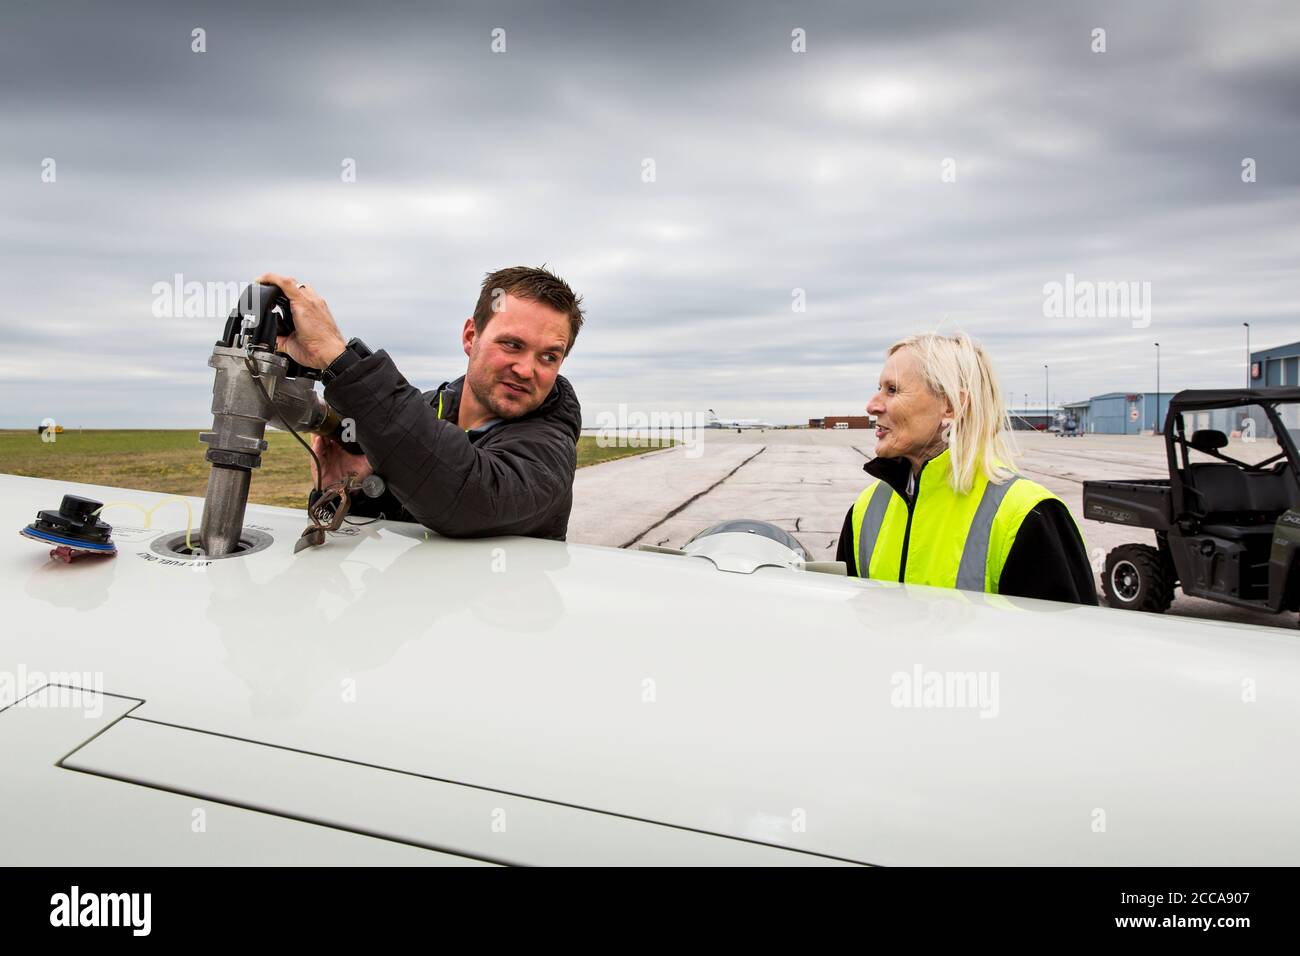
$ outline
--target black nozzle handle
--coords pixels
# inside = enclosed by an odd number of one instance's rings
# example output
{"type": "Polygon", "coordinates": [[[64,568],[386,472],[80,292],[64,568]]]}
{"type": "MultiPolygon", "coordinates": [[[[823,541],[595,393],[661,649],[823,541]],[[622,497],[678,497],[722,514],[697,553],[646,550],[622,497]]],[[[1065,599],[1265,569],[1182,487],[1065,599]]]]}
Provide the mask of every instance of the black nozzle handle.
{"type": "MultiPolygon", "coordinates": [[[[238,346],[240,337],[243,332],[245,315],[255,317],[255,323],[250,323],[251,334],[249,344],[277,352],[277,336],[289,336],[295,331],[289,300],[278,286],[250,282],[241,293],[238,304],[229,316],[222,339],[218,344],[233,348],[238,346]]],[[[305,368],[289,358],[288,377],[319,378],[319,371],[305,368]]]]}
{"type": "Polygon", "coordinates": [[[245,326],[244,321],[246,315],[256,320],[248,325],[251,330],[250,344],[276,350],[276,336],[292,334],[294,330],[291,309],[288,299],[277,286],[251,283],[241,293],[236,308],[231,312],[220,344],[229,347],[236,347],[245,326]]]}

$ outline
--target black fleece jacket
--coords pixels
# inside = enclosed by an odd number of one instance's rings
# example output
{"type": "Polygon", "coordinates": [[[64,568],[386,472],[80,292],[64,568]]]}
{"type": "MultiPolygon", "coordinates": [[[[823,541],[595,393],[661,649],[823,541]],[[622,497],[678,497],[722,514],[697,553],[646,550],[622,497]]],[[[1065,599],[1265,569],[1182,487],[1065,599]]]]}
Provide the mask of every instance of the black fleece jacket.
{"type": "MultiPolygon", "coordinates": [[[[1091,605],[1098,605],[1095,578],[1079,531],[1065,504],[1057,499],[1046,499],[1028,512],[1018,531],[999,580],[999,594],[1091,605]]],[[[877,457],[863,466],[865,471],[887,483],[904,499],[910,510],[915,501],[906,494],[910,464],[906,459],[877,457]]],[[[853,538],[852,519],[853,508],[849,507],[838,543],[836,559],[846,563],[851,573],[855,566],[857,543],[853,538]]],[[[906,554],[901,567],[906,570],[906,554]]]]}
{"type": "Polygon", "coordinates": [[[538,408],[519,418],[500,421],[466,433],[456,424],[464,377],[424,393],[407,382],[385,351],[380,350],[344,371],[325,388],[325,399],[343,418],[355,422],[355,453],[363,452],[389,489],[377,499],[356,498],[350,513],[416,522],[448,537],[519,535],[565,540],[571,508],[582,412],[575,391],[565,378],[558,375],[550,393],[538,408]]]}

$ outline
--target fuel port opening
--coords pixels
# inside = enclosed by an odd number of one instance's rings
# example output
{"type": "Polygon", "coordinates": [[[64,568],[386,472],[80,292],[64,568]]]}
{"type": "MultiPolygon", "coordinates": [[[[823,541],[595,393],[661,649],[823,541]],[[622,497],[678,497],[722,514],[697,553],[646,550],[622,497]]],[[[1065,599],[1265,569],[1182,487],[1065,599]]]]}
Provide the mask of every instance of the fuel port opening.
{"type": "Polygon", "coordinates": [[[187,531],[182,531],[164,534],[153,541],[151,548],[154,552],[167,557],[194,560],[219,560],[250,555],[267,549],[273,542],[272,536],[267,533],[247,528],[241,531],[239,540],[235,548],[227,553],[219,555],[210,555],[203,550],[201,534],[194,532],[188,533],[190,547],[186,545],[187,531]]]}

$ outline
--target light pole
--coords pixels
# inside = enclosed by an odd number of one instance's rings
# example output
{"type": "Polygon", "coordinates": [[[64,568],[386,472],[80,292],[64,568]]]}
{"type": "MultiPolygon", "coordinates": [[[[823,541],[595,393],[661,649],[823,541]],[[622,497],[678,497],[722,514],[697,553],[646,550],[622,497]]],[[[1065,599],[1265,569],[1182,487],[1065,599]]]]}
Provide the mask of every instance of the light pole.
{"type": "Polygon", "coordinates": [[[1251,386],[1251,372],[1250,349],[1250,326],[1247,321],[1242,323],[1246,330],[1246,387],[1248,390],[1251,386]]]}
{"type": "Polygon", "coordinates": [[[1051,423],[1050,402],[1050,375],[1049,366],[1044,363],[1045,377],[1045,424],[1044,433],[1050,432],[1051,423]]]}
{"type": "Polygon", "coordinates": [[[1156,352],[1156,383],[1155,406],[1155,414],[1153,422],[1153,435],[1160,433],[1160,414],[1159,416],[1160,405],[1160,343],[1154,343],[1156,352]]]}

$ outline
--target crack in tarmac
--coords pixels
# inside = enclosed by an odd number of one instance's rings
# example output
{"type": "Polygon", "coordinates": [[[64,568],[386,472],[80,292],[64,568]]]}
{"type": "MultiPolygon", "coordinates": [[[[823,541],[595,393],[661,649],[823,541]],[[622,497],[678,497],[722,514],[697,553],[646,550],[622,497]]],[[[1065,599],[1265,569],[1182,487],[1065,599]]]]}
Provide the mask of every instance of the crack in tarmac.
{"type": "Polygon", "coordinates": [[[692,503],[708,494],[734,475],[742,468],[761,454],[767,449],[768,445],[763,445],[753,454],[748,457],[729,472],[713,484],[692,496],[667,513],[660,519],[618,547],[627,549],[686,508],[692,503]]]}

